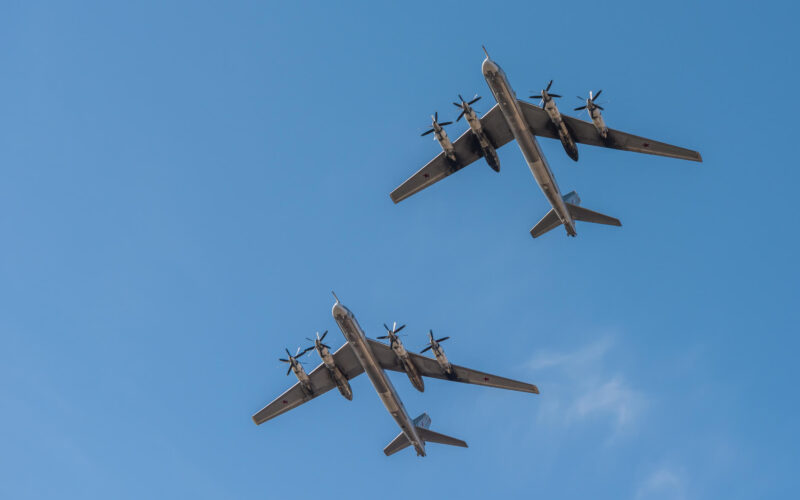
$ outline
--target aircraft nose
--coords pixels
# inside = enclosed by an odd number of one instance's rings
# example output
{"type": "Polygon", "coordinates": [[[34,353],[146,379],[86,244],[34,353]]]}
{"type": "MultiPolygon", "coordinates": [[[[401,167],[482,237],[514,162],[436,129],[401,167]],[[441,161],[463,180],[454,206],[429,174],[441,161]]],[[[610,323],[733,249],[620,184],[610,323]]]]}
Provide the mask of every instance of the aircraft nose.
{"type": "Polygon", "coordinates": [[[332,310],[332,314],[334,318],[346,317],[349,312],[347,308],[337,301],[333,306],[332,310]]]}
{"type": "Polygon", "coordinates": [[[484,75],[488,75],[497,73],[499,71],[499,67],[494,62],[487,58],[482,62],[482,71],[484,75]]]}

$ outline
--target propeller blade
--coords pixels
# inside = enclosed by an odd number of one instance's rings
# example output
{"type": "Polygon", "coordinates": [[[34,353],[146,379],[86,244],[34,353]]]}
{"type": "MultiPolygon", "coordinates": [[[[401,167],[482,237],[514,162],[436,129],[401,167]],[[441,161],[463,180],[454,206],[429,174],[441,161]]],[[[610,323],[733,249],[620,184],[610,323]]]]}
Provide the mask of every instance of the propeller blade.
{"type": "Polygon", "coordinates": [[[439,124],[440,126],[444,126],[454,123],[451,121],[447,121],[449,122],[444,122],[439,124]]]}
{"type": "Polygon", "coordinates": [[[384,336],[380,336],[376,337],[378,339],[386,339],[391,337],[388,335],[384,336]]]}
{"type": "Polygon", "coordinates": [[[457,107],[459,108],[463,108],[462,104],[457,103],[453,102],[452,104],[457,107]]]}
{"type": "Polygon", "coordinates": [[[286,375],[288,376],[290,374],[292,370],[292,366],[290,365],[287,370],[287,371],[286,375]]]}
{"type": "Polygon", "coordinates": [[[419,352],[422,353],[423,353],[427,351],[432,348],[432,346],[428,346],[426,347],[419,352]]]}
{"type": "Polygon", "coordinates": [[[433,120],[438,122],[438,112],[439,111],[435,112],[434,118],[435,119],[433,120]]]}
{"type": "Polygon", "coordinates": [[[596,93],[592,99],[593,101],[598,98],[601,93],[602,93],[602,89],[600,90],[596,93]]]}
{"type": "Polygon", "coordinates": [[[421,134],[421,136],[425,136],[433,132],[434,132],[435,129],[432,128],[427,131],[421,134]]]}
{"type": "Polygon", "coordinates": [[[331,349],[330,348],[328,345],[324,344],[321,343],[320,345],[325,348],[327,349],[331,349]]]}
{"type": "Polygon", "coordinates": [[[287,359],[279,358],[279,361],[289,363],[291,362],[287,359]]]}
{"type": "Polygon", "coordinates": [[[395,330],[392,332],[396,334],[397,333],[403,329],[407,325],[401,325],[400,327],[395,329],[395,330]]]}
{"type": "Polygon", "coordinates": [[[292,357],[289,351],[288,352],[288,348],[285,348],[285,350],[287,354],[287,356],[291,358],[292,357]]]}
{"type": "Polygon", "coordinates": [[[545,90],[548,91],[549,91],[553,83],[553,80],[551,79],[547,86],[545,90]]]}
{"type": "Polygon", "coordinates": [[[528,97],[531,99],[543,99],[542,95],[533,95],[528,97]]]}
{"type": "Polygon", "coordinates": [[[320,340],[323,340],[328,333],[327,329],[322,335],[320,338],[320,340]]]}
{"type": "Polygon", "coordinates": [[[586,98],[585,97],[577,96],[575,97],[578,98],[580,100],[585,102],[586,100],[586,98]]]}
{"type": "Polygon", "coordinates": [[[474,98],[474,99],[467,103],[467,104],[471,105],[480,100],[481,98],[481,96],[478,96],[474,98]]]}
{"type": "Polygon", "coordinates": [[[586,109],[586,108],[585,104],[584,106],[578,107],[573,109],[575,110],[578,111],[576,110],[581,110],[586,109]]]}
{"type": "Polygon", "coordinates": [[[462,103],[465,102],[462,96],[460,95],[462,94],[458,94],[458,96],[460,100],[462,103]]]}
{"type": "Polygon", "coordinates": [[[552,98],[560,98],[563,96],[556,94],[550,94],[548,95],[552,98]]]}
{"type": "Polygon", "coordinates": [[[447,336],[436,340],[437,343],[442,342],[450,338],[451,337],[447,336]]]}
{"type": "Polygon", "coordinates": [[[456,120],[456,122],[460,121],[460,119],[464,116],[465,112],[466,111],[461,111],[456,120]]]}

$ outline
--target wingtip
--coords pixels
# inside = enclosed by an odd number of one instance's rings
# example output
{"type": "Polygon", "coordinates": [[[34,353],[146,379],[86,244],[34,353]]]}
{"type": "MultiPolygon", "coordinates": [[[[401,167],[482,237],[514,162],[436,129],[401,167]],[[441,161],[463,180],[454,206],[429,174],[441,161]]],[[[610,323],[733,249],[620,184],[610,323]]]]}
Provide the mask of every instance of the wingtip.
{"type": "Polygon", "coordinates": [[[533,388],[532,393],[536,394],[540,394],[540,392],[537,386],[535,385],[533,385],[533,388]]]}

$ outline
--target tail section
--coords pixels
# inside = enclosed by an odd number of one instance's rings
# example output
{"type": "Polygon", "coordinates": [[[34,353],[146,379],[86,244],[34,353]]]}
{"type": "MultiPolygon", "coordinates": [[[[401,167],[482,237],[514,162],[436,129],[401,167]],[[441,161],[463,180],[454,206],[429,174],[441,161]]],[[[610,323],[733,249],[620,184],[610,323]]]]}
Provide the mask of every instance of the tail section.
{"type": "MultiPolygon", "coordinates": [[[[621,226],[621,222],[615,218],[596,212],[580,207],[580,199],[576,192],[573,191],[562,197],[569,212],[573,220],[616,226],[621,226]]],[[[555,209],[551,209],[530,231],[531,235],[535,238],[561,225],[562,223],[555,209]]]]}
{"type": "Polygon", "coordinates": [[[391,441],[383,450],[386,456],[389,456],[408,447],[411,443],[408,439],[404,432],[402,432],[391,441]]]}
{"type": "MultiPolygon", "coordinates": [[[[430,442],[462,447],[467,447],[467,443],[462,440],[429,430],[431,420],[427,413],[423,413],[413,420],[417,435],[423,443],[430,442]]],[[[412,444],[405,433],[402,432],[384,448],[384,453],[388,456],[404,449],[412,444]]]]}
{"type": "Polygon", "coordinates": [[[570,214],[574,220],[594,223],[615,226],[621,226],[621,223],[618,219],[574,205],[567,203],[567,207],[570,212],[570,214]]]}
{"type": "Polygon", "coordinates": [[[430,442],[467,448],[468,446],[465,441],[455,438],[423,428],[418,427],[417,432],[420,438],[425,442],[430,442]]]}

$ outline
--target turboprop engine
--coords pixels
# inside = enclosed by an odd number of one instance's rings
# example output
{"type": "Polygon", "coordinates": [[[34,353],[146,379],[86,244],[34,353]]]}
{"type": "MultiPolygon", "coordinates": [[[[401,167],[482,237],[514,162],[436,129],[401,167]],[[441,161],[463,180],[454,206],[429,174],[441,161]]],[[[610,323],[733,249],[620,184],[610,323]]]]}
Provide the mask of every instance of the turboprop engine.
{"type": "MultiPolygon", "coordinates": [[[[585,100],[586,105],[574,108],[576,111],[585,109],[587,110],[594,125],[599,134],[606,140],[608,136],[608,129],[601,114],[604,109],[599,105],[594,102],[602,92],[600,89],[593,97],[591,90],[589,93],[589,98],[585,100]]],[[[584,99],[578,95],[578,99],[582,100],[584,99]]]]}
{"type": "Polygon", "coordinates": [[[398,327],[395,321],[391,330],[385,323],[384,326],[388,335],[377,337],[379,339],[389,339],[391,348],[397,357],[404,369],[412,385],[420,392],[424,392],[424,382],[417,369],[401,341],[398,334],[406,325],[398,327]]]}
{"type": "Polygon", "coordinates": [[[431,117],[432,121],[432,128],[421,134],[423,136],[433,133],[435,140],[439,143],[443,150],[446,157],[452,162],[456,162],[455,149],[446,132],[443,127],[452,123],[451,121],[440,123],[438,121],[438,112],[434,112],[436,113],[431,117]]]}
{"type": "Polygon", "coordinates": [[[298,347],[296,354],[292,356],[289,351],[285,348],[288,359],[280,358],[279,361],[291,364],[290,365],[286,373],[287,377],[292,372],[294,372],[299,381],[304,392],[308,394],[313,394],[313,388],[311,384],[309,376],[308,376],[298,358],[307,352],[312,348],[309,348],[302,350],[298,347]]]}
{"type": "Polygon", "coordinates": [[[423,353],[428,350],[432,350],[441,369],[444,375],[450,378],[455,378],[456,375],[452,365],[447,358],[440,344],[451,337],[448,336],[435,340],[431,329],[429,332],[429,345],[419,352],[423,353]]]}
{"type": "Polygon", "coordinates": [[[332,379],[336,384],[342,396],[351,401],[353,394],[351,388],[347,379],[341,371],[336,365],[333,357],[330,352],[330,348],[323,341],[328,332],[327,330],[321,336],[318,331],[315,339],[306,339],[314,342],[314,346],[306,350],[316,349],[329,373],[332,379]]]}
{"type": "Polygon", "coordinates": [[[577,147],[572,137],[563,120],[560,112],[555,103],[554,98],[561,98],[561,95],[550,93],[549,91],[553,83],[551,79],[546,88],[542,90],[539,95],[530,96],[530,98],[537,99],[541,99],[540,105],[547,114],[558,132],[559,138],[565,151],[574,161],[578,161],[578,152],[577,147]]]}
{"type": "Polygon", "coordinates": [[[466,117],[471,130],[477,140],[487,164],[496,172],[500,172],[500,165],[499,158],[494,147],[483,129],[480,120],[471,105],[482,98],[476,95],[473,99],[468,102],[459,94],[460,103],[453,102],[453,105],[461,109],[461,111],[456,121],[459,121],[462,117],[466,117]]]}

